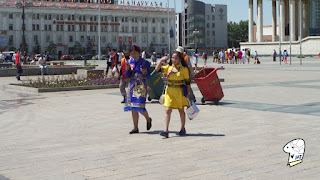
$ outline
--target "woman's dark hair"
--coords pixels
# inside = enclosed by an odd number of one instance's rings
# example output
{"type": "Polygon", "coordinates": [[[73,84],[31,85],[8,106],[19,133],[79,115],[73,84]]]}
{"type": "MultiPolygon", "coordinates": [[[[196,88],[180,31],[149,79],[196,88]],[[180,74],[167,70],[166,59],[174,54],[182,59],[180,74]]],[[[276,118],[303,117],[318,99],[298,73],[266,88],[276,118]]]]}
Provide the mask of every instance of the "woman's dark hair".
{"type": "Polygon", "coordinates": [[[177,51],[174,51],[171,56],[170,59],[169,63],[170,67],[172,64],[172,60],[171,59],[173,54],[177,54],[177,55],[179,58],[183,67],[188,67],[186,62],[185,61],[183,57],[183,54],[177,51]]]}
{"type": "Polygon", "coordinates": [[[141,53],[141,48],[140,47],[136,45],[132,45],[132,46],[129,51],[129,52],[136,51],[140,53],[141,53]]]}

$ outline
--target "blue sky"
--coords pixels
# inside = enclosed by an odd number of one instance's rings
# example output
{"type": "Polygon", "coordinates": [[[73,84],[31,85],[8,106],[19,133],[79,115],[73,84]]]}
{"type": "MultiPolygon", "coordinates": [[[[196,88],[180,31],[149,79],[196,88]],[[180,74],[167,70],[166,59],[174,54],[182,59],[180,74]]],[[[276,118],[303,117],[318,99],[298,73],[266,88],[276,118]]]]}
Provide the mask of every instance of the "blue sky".
{"type": "MultiPolygon", "coordinates": [[[[241,20],[248,20],[248,0],[199,0],[208,4],[226,4],[228,7],[228,21],[238,22],[241,20]]],[[[266,1],[264,0],[263,2],[264,10],[263,8],[264,13],[264,17],[263,21],[264,21],[263,25],[271,25],[272,23],[272,1],[266,1]]],[[[177,12],[181,12],[182,8],[182,4],[185,0],[176,0],[176,6],[177,12]]],[[[149,0],[147,1],[154,2],[161,2],[165,3],[168,1],[166,0],[149,0]]],[[[174,6],[174,0],[169,0],[169,4],[172,9],[174,6]]],[[[254,19],[256,19],[256,1],[254,1],[254,15],[255,15],[254,19]]]]}

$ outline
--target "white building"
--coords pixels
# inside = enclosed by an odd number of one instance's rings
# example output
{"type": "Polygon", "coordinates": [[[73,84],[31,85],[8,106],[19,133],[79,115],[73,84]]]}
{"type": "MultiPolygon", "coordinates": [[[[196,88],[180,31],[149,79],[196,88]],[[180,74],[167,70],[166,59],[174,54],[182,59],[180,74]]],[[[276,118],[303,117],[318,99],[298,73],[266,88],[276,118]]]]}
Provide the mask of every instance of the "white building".
{"type": "Polygon", "coordinates": [[[176,34],[178,38],[177,41],[179,44],[186,48],[193,48],[213,50],[214,49],[225,48],[228,46],[227,29],[227,5],[222,5],[206,4],[202,2],[194,0],[184,0],[184,11],[176,17],[176,23],[178,28],[176,34]]]}
{"type": "Polygon", "coordinates": [[[241,43],[241,49],[249,48],[253,51],[257,51],[261,54],[266,55],[270,55],[275,48],[278,51],[280,47],[279,42],[279,38],[281,41],[281,45],[282,52],[284,49],[289,50],[290,39],[292,42],[292,55],[300,54],[300,38],[302,42],[302,53],[308,55],[317,55],[320,51],[314,47],[320,47],[320,0],[301,0],[301,5],[299,0],[267,0],[248,0],[249,6],[249,41],[241,43]],[[272,26],[266,27],[263,26],[263,15],[272,16],[272,26]],[[257,23],[256,30],[253,23],[254,16],[253,8],[253,3],[257,4],[257,23]],[[268,3],[272,4],[272,12],[263,12],[263,5],[268,3]],[[300,23],[301,25],[301,32],[300,29],[300,23]]]}
{"type": "MultiPolygon", "coordinates": [[[[46,47],[52,42],[57,45],[57,49],[56,54],[60,55],[65,54],[73,54],[75,50],[75,43],[80,42],[83,51],[91,48],[90,52],[86,51],[85,53],[93,54],[97,54],[98,44],[98,4],[92,3],[84,3],[37,1],[32,1],[32,7],[25,8],[25,34],[28,52],[32,52],[37,42],[41,48],[41,53],[44,53],[46,47]]],[[[168,52],[169,35],[168,22],[168,10],[170,19],[170,28],[175,28],[175,14],[174,9],[163,8],[159,7],[105,4],[101,4],[101,45],[103,54],[108,49],[113,48],[118,49],[128,49],[133,43],[149,51],[168,52]]],[[[11,47],[19,49],[22,42],[22,8],[16,8],[16,1],[8,0],[0,1],[0,31],[1,33],[0,48],[5,49],[11,47]]],[[[171,37],[171,50],[176,47],[174,37],[171,37]]]]}

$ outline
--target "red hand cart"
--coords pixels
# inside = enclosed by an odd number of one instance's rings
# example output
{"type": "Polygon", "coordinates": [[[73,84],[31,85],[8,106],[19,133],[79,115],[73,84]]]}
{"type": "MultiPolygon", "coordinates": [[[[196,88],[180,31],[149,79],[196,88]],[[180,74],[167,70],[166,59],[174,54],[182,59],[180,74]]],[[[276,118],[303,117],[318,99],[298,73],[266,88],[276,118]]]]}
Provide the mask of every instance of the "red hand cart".
{"type": "Polygon", "coordinates": [[[219,102],[224,96],[222,89],[217,73],[218,68],[212,68],[206,67],[196,74],[194,80],[196,83],[200,91],[203,96],[201,100],[202,103],[205,103],[205,101],[213,101],[215,105],[218,105],[219,102]]]}

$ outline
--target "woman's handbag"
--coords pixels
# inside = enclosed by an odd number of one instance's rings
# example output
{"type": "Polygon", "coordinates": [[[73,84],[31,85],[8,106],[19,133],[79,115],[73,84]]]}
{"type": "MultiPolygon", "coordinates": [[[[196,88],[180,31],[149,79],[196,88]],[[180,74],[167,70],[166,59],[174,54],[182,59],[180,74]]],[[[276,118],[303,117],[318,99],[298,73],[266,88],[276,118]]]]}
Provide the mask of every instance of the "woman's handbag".
{"type": "Polygon", "coordinates": [[[193,101],[191,103],[189,99],[187,99],[189,104],[189,106],[186,110],[187,115],[190,120],[196,119],[194,118],[198,115],[199,111],[198,107],[196,105],[193,101]]]}
{"type": "Polygon", "coordinates": [[[165,93],[166,85],[164,85],[162,94],[159,99],[159,103],[162,104],[164,104],[165,100],[165,93]]]}

